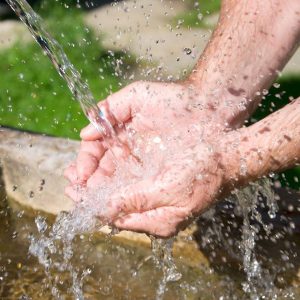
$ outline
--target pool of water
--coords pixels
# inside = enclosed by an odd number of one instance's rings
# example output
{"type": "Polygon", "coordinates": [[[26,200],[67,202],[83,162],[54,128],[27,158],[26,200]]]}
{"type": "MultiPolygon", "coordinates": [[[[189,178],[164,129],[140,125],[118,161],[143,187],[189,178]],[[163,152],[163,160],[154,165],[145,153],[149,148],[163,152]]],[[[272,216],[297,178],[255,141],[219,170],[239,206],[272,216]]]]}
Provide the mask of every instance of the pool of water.
{"type": "MultiPolygon", "coordinates": [[[[85,299],[155,299],[158,286],[162,277],[162,271],[156,267],[151,257],[150,249],[113,241],[109,238],[94,234],[85,234],[77,237],[73,247],[74,253],[72,264],[79,275],[84,277],[81,285],[85,299]]],[[[202,265],[200,261],[192,266],[186,263],[186,258],[177,257],[176,263],[183,276],[179,281],[167,284],[163,299],[248,299],[252,297],[243,291],[242,284],[245,280],[245,275],[242,270],[239,252],[239,244],[240,230],[237,217],[229,213],[230,205],[222,206],[219,211],[213,219],[202,218],[199,222],[198,229],[193,238],[197,240],[202,252],[206,254],[212,265],[212,269],[202,265]]],[[[41,213],[26,211],[17,207],[1,193],[0,226],[0,299],[54,299],[52,292],[53,286],[58,290],[62,299],[75,299],[71,288],[73,278],[69,273],[50,270],[46,274],[44,268],[28,253],[29,237],[38,233],[33,218],[41,213]]],[[[298,285],[298,276],[300,239],[296,231],[280,228],[271,235],[275,240],[264,240],[263,236],[259,236],[257,248],[258,256],[269,272],[263,279],[274,283],[274,295],[279,299],[300,299],[300,291],[298,285]]],[[[46,216],[49,223],[55,219],[50,216],[46,216]]],[[[264,292],[258,290],[262,299],[264,292]]]]}

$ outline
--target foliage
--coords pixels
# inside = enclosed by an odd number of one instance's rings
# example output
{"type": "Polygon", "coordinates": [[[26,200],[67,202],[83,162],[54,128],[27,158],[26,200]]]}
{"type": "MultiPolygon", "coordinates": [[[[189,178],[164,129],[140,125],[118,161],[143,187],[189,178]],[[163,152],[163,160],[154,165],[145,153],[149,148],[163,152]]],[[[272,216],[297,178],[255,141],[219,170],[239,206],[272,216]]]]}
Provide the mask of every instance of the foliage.
{"type": "MultiPolygon", "coordinates": [[[[37,43],[22,44],[18,43],[12,48],[0,51],[0,71],[2,75],[0,79],[0,124],[4,126],[10,126],[32,131],[58,136],[63,136],[73,138],[78,138],[78,131],[88,122],[81,112],[79,104],[74,101],[65,83],[59,76],[48,58],[43,53],[37,43]]],[[[117,59],[125,59],[120,55],[111,55],[102,49],[93,33],[84,25],[81,13],[78,9],[66,9],[62,5],[51,2],[51,8],[48,0],[40,7],[40,14],[49,16],[45,18],[49,31],[61,44],[71,61],[81,73],[83,78],[87,80],[96,99],[102,99],[118,88],[118,80],[114,68],[117,59]]]]}

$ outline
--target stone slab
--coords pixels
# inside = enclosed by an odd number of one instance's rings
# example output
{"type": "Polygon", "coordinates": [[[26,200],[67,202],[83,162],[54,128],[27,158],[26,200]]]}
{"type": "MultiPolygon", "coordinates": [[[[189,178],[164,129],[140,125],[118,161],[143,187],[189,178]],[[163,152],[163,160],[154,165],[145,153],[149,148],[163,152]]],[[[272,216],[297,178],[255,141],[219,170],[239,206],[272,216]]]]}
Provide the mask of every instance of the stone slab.
{"type": "Polygon", "coordinates": [[[75,156],[78,146],[78,142],[23,132],[0,128],[0,156],[6,192],[7,196],[13,199],[21,205],[30,207],[35,210],[40,210],[52,214],[56,214],[63,210],[70,210],[72,207],[72,201],[64,196],[64,189],[66,182],[62,175],[63,170],[75,156]]]}

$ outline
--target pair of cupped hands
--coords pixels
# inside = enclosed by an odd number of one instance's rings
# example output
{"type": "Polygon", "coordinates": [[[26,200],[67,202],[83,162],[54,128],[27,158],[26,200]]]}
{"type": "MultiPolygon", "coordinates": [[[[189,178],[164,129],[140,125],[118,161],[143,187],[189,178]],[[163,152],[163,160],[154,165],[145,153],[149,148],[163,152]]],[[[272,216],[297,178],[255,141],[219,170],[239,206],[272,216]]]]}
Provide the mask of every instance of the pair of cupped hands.
{"type": "MultiPolygon", "coordinates": [[[[101,135],[91,124],[81,131],[81,146],[76,160],[65,171],[65,176],[69,181],[70,185],[66,189],[66,195],[76,201],[78,197],[76,188],[79,184],[84,189],[96,189],[114,175],[116,167],[115,163],[130,158],[135,144],[135,136],[139,136],[139,145],[140,151],[146,151],[148,142],[165,137],[166,142],[162,151],[167,154],[160,163],[158,171],[146,178],[141,178],[113,193],[108,201],[109,209],[106,216],[99,216],[109,223],[121,229],[143,232],[162,237],[172,236],[188,224],[192,217],[197,216],[217,200],[223,197],[232,187],[232,164],[228,164],[227,160],[228,154],[225,150],[232,134],[242,121],[231,122],[226,116],[231,115],[219,109],[214,100],[208,100],[201,95],[201,90],[187,83],[172,83],[134,82],[98,104],[114,127],[120,143],[113,150],[114,156],[107,146],[101,135]],[[130,144],[128,137],[131,133],[130,144]]],[[[150,157],[154,164],[157,157],[150,157]]],[[[236,115],[235,120],[239,119],[236,115]]],[[[236,164],[240,163],[239,159],[236,164]]]]}

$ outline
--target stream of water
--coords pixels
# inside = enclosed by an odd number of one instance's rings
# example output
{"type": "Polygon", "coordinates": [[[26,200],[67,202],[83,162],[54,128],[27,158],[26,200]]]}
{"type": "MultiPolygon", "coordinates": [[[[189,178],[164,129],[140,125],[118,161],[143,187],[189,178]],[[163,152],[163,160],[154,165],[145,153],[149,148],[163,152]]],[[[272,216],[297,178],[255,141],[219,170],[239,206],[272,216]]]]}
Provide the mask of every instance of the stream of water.
{"type": "Polygon", "coordinates": [[[46,53],[61,77],[65,80],[74,98],[79,102],[84,113],[89,120],[104,137],[108,146],[112,146],[117,140],[114,130],[112,126],[98,106],[90,90],[87,82],[81,78],[81,75],[70,61],[59,43],[48,33],[44,26],[44,22],[41,18],[31,7],[25,0],[7,0],[8,3],[20,19],[27,27],[36,41],[46,53]]]}

